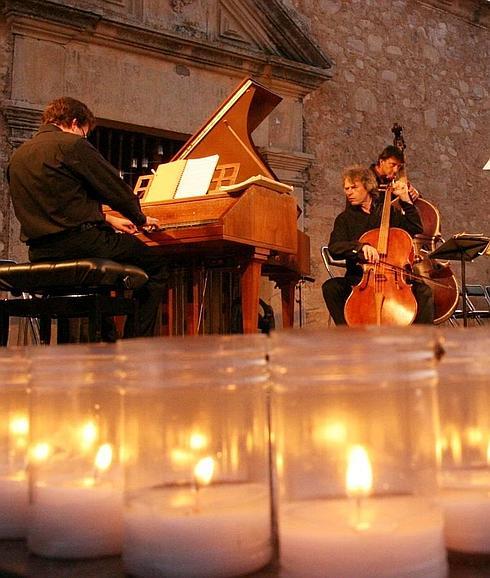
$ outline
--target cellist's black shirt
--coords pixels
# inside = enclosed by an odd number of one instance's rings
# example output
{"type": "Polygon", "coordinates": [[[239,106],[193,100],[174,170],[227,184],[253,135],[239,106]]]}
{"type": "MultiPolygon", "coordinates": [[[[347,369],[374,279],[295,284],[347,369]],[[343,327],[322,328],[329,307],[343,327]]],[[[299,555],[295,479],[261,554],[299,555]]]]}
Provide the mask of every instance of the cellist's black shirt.
{"type": "MultiPolygon", "coordinates": [[[[346,259],[347,265],[346,277],[352,280],[353,284],[358,282],[362,276],[362,269],[359,263],[359,253],[363,244],[359,242],[359,238],[368,231],[379,228],[381,221],[383,198],[381,198],[373,204],[371,213],[366,213],[358,206],[348,205],[346,209],[336,217],[328,246],[333,257],[337,259],[346,259]]],[[[400,206],[402,210],[392,207],[390,218],[390,227],[395,227],[403,229],[412,236],[422,233],[423,229],[419,214],[413,204],[399,201],[400,206]]]]}

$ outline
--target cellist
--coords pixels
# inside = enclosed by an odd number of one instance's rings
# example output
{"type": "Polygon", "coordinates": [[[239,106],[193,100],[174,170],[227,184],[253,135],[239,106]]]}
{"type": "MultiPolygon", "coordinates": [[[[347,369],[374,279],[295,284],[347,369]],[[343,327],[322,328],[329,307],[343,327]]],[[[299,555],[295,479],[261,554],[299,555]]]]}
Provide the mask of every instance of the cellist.
{"type": "MultiPolygon", "coordinates": [[[[366,232],[380,226],[383,195],[378,193],[378,186],[373,173],[369,168],[354,166],[344,170],[342,174],[342,182],[347,201],[346,209],[336,217],[328,246],[333,257],[337,259],[345,259],[347,266],[345,276],[328,279],[322,286],[323,296],[328,310],[336,325],[345,324],[344,307],[353,286],[358,284],[362,277],[362,262],[375,263],[379,261],[379,256],[376,248],[370,245],[360,243],[358,239],[366,232]]],[[[412,236],[421,233],[422,227],[420,217],[411,200],[407,186],[402,183],[393,183],[392,194],[399,198],[399,208],[391,207],[390,226],[401,228],[412,236]]],[[[417,302],[417,314],[413,323],[432,324],[434,316],[434,306],[431,288],[426,284],[414,281],[411,288],[417,302]]]]}

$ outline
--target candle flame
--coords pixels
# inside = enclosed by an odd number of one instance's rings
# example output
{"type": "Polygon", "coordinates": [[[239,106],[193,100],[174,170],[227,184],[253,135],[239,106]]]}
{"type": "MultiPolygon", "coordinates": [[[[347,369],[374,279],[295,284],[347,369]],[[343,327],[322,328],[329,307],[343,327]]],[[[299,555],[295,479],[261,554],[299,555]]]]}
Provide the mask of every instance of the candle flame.
{"type": "Polygon", "coordinates": [[[211,457],[205,457],[198,461],[194,469],[194,477],[198,485],[209,485],[213,476],[215,464],[215,460],[211,457]]]}
{"type": "Polygon", "coordinates": [[[48,458],[51,453],[51,446],[46,442],[40,442],[31,447],[30,454],[33,460],[40,462],[44,461],[48,458]]]}
{"type": "Polygon", "coordinates": [[[199,450],[204,449],[208,445],[208,441],[207,436],[199,432],[193,432],[190,436],[189,445],[192,450],[199,450]]]}
{"type": "Polygon", "coordinates": [[[111,444],[107,443],[101,445],[98,449],[95,460],[95,465],[96,469],[100,471],[104,471],[108,469],[112,462],[112,458],[113,452],[111,444]]]}
{"type": "Polygon", "coordinates": [[[346,490],[348,496],[360,498],[369,495],[372,490],[372,469],[368,454],[364,447],[360,445],[355,445],[350,448],[348,455],[348,462],[346,476],[346,490]]]}
{"type": "Polygon", "coordinates": [[[9,429],[12,435],[17,436],[26,436],[29,431],[29,421],[26,415],[14,415],[11,419],[9,423],[9,429]]]}
{"type": "Polygon", "coordinates": [[[90,448],[95,442],[98,436],[98,429],[96,424],[92,421],[88,421],[83,425],[81,429],[81,433],[82,447],[86,449],[90,448]]]}

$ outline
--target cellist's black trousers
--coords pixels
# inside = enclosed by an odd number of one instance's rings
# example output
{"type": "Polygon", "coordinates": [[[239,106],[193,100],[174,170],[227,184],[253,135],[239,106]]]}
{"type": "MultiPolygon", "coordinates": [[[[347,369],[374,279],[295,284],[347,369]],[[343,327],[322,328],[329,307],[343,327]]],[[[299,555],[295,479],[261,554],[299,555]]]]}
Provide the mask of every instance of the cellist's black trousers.
{"type": "MultiPolygon", "coordinates": [[[[323,296],[328,310],[336,326],[346,324],[344,313],[345,303],[352,290],[353,284],[351,280],[345,277],[337,277],[326,280],[322,286],[323,296]]],[[[434,319],[434,303],[432,289],[424,283],[414,282],[411,287],[417,303],[417,313],[414,324],[432,324],[434,319]]]]}

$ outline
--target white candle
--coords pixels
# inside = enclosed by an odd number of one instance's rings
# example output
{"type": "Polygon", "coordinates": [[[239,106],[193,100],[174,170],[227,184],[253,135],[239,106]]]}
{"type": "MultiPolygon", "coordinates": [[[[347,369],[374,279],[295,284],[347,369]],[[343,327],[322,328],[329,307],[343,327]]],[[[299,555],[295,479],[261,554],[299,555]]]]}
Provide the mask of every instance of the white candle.
{"type": "Polygon", "coordinates": [[[440,501],[444,514],[444,530],[447,549],[468,553],[490,553],[490,472],[485,469],[466,470],[462,469],[454,472],[443,472],[441,483],[447,489],[443,489],[440,494],[440,501]]]}
{"type": "Polygon", "coordinates": [[[132,575],[143,577],[188,578],[214,578],[238,576],[258,570],[270,561],[272,551],[268,492],[265,487],[253,484],[229,484],[204,487],[200,489],[198,503],[191,488],[160,488],[143,490],[130,498],[125,514],[125,532],[123,554],[125,570],[132,575]]]}
{"type": "Polygon", "coordinates": [[[447,549],[468,553],[490,553],[490,496],[488,491],[467,490],[453,491],[442,491],[441,496],[441,502],[444,512],[444,530],[447,549]]]}
{"type": "Polygon", "coordinates": [[[123,509],[122,492],[115,489],[110,483],[98,484],[89,478],[77,484],[75,482],[56,485],[48,485],[38,484],[34,489],[34,498],[31,507],[28,531],[28,548],[35,554],[56,558],[85,558],[120,554],[122,545],[122,515],[123,509]]]}
{"type": "Polygon", "coordinates": [[[442,517],[438,509],[427,501],[412,497],[363,498],[359,509],[355,500],[342,499],[336,500],[313,500],[291,503],[284,506],[279,519],[282,576],[289,578],[391,578],[444,578],[447,574],[446,554],[444,546],[442,517]]]}
{"type": "Polygon", "coordinates": [[[27,482],[24,472],[17,475],[7,476],[0,477],[0,539],[9,539],[24,538],[26,534],[28,507],[28,497],[27,482]]]}

